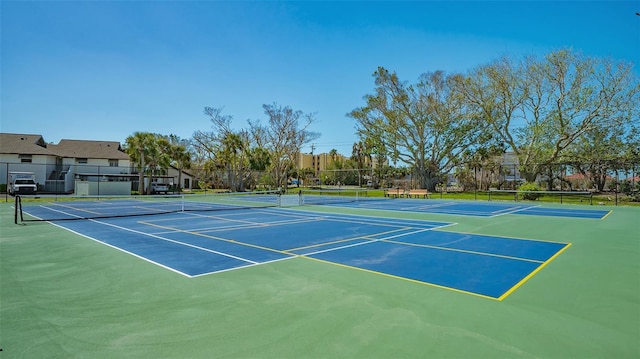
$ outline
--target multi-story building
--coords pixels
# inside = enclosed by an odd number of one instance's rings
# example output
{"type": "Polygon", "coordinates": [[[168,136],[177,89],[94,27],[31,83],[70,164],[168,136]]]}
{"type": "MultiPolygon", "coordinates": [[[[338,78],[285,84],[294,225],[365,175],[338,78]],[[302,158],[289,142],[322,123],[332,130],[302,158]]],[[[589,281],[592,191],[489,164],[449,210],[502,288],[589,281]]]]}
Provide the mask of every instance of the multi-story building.
{"type": "Polygon", "coordinates": [[[299,153],[296,164],[296,169],[312,169],[317,174],[328,169],[333,162],[338,159],[345,160],[344,156],[339,154],[333,155],[325,153],[317,154],[311,154],[299,153]]]}
{"type": "MultiPolygon", "coordinates": [[[[123,149],[119,142],[111,141],[74,140],[63,139],[57,144],[47,143],[41,134],[24,134],[0,133],[0,183],[8,183],[9,172],[32,172],[35,176],[40,191],[56,193],[95,194],[130,194],[132,185],[138,179],[137,170],[130,161],[130,157],[123,149]]],[[[178,174],[176,169],[171,168],[167,174],[161,177],[164,183],[177,183],[178,174]]],[[[183,188],[190,189],[193,180],[189,174],[183,171],[181,176],[183,188]]]]}

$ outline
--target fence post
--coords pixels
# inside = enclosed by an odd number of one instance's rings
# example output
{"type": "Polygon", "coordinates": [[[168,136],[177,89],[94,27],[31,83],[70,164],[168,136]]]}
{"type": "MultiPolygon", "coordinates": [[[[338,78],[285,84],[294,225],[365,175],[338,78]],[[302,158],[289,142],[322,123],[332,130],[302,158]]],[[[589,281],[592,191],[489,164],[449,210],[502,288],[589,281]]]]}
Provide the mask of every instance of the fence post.
{"type": "Polygon", "coordinates": [[[619,172],[616,168],[616,178],[615,195],[615,206],[619,205],[618,204],[618,200],[619,184],[619,172]]]}
{"type": "Polygon", "coordinates": [[[477,168],[478,167],[474,166],[474,199],[477,200],[477,168]]]}
{"type": "Polygon", "coordinates": [[[9,194],[8,196],[9,190],[9,164],[8,162],[4,165],[6,165],[6,183],[5,198],[5,202],[9,202],[8,201],[9,194]]]}

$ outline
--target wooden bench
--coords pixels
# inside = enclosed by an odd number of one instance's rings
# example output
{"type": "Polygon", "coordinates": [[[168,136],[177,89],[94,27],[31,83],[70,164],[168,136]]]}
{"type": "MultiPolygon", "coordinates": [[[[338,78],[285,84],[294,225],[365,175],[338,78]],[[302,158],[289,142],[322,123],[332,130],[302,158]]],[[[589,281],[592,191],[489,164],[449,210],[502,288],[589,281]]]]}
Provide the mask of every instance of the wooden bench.
{"type": "Polygon", "coordinates": [[[424,189],[411,189],[413,190],[409,190],[406,194],[408,198],[419,198],[421,197],[427,199],[429,194],[428,190],[424,189]]]}
{"type": "Polygon", "coordinates": [[[405,194],[405,190],[399,188],[396,188],[392,189],[388,189],[384,191],[384,196],[386,197],[390,197],[399,198],[405,194]]]}

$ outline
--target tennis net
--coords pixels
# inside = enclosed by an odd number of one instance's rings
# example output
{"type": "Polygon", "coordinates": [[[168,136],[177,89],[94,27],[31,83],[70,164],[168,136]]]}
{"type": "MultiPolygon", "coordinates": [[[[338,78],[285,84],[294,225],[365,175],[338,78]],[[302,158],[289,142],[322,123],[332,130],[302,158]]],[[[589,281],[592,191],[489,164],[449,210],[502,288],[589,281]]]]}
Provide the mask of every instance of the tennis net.
{"type": "Polygon", "coordinates": [[[52,221],[94,219],[153,215],[182,212],[198,212],[232,210],[271,207],[278,207],[280,203],[280,191],[261,191],[254,192],[206,194],[202,195],[198,194],[138,196],[106,196],[94,197],[90,196],[74,197],[59,197],[50,201],[42,200],[23,200],[21,196],[16,196],[15,205],[15,223],[38,221],[52,221]]]}
{"type": "Polygon", "coordinates": [[[299,199],[300,205],[325,205],[360,202],[367,201],[372,201],[389,200],[388,198],[372,196],[369,196],[368,190],[362,189],[321,189],[319,190],[300,190],[299,195],[299,199]]]}
{"type": "Polygon", "coordinates": [[[488,193],[488,200],[503,200],[524,201],[528,200],[549,202],[570,203],[575,203],[582,204],[586,203],[593,204],[593,193],[588,191],[537,191],[515,190],[500,190],[490,189],[488,193]]]}

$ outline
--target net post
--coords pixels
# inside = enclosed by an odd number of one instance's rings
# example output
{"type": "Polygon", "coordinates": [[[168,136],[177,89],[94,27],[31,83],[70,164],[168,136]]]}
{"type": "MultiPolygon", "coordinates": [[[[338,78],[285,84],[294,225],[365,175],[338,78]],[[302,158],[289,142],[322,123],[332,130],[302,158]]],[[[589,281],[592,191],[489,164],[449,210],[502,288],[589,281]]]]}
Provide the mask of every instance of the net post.
{"type": "Polygon", "coordinates": [[[21,198],[19,195],[15,195],[14,215],[14,222],[15,224],[19,224],[19,222],[18,218],[20,218],[20,222],[24,221],[23,220],[22,208],[21,203],[21,198]]]}
{"type": "Polygon", "coordinates": [[[303,201],[302,190],[299,190],[299,194],[298,192],[299,198],[299,206],[302,206],[303,205],[303,201]]]}

